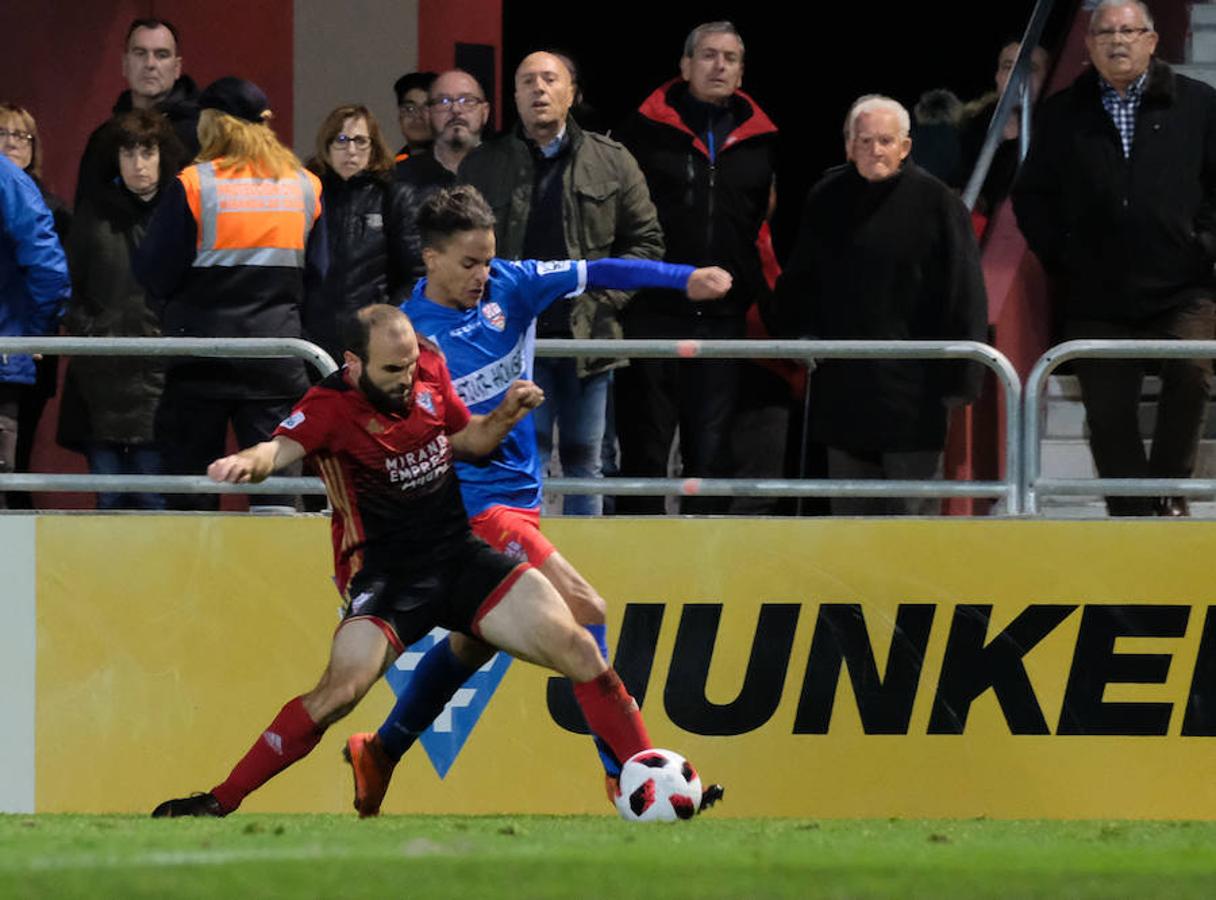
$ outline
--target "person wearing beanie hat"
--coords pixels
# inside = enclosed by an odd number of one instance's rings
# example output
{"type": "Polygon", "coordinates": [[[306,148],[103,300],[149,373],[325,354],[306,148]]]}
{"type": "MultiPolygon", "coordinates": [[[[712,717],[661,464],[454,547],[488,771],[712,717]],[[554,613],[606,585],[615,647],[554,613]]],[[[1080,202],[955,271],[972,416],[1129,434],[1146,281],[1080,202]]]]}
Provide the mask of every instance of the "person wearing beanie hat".
{"type": "MultiPolygon", "coordinates": [[[[214,81],[199,94],[199,156],[168,188],[133,262],[136,274],[160,306],[163,335],[199,337],[302,337],[301,310],[306,281],[322,280],[327,263],[325,231],[321,211],[321,183],[276,136],[268,124],[272,116],[265,93],[251,81],[229,76],[214,81]]],[[[222,454],[229,423],[242,445],[265,441],[309,385],[301,360],[181,359],[171,365],[157,418],[157,434],[163,448],[167,474],[203,474],[209,462],[222,454]]],[[[216,509],[218,495],[181,495],[168,499],[172,509],[216,509]]],[[[295,498],[263,497],[260,507],[294,508],[295,498]]]]}
{"type": "Polygon", "coordinates": [[[262,124],[270,118],[269,102],[263,91],[255,83],[233,76],[227,76],[217,80],[206,87],[199,97],[199,110],[212,109],[254,124],[262,124]]]}

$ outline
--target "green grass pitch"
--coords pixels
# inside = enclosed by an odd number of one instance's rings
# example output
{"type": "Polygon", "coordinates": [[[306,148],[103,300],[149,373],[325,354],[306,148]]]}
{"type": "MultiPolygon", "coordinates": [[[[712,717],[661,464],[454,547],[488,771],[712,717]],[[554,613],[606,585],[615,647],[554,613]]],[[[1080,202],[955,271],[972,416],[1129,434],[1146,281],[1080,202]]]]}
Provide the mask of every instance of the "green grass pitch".
{"type": "Polygon", "coordinates": [[[536,898],[725,897],[1216,897],[1216,822],[1087,822],[730,820],[708,815],[686,824],[638,826],[603,817],[502,816],[498,817],[392,816],[360,822],[354,816],[237,814],[225,820],[153,820],[136,816],[0,815],[0,898],[257,898],[518,897],[536,898]]]}

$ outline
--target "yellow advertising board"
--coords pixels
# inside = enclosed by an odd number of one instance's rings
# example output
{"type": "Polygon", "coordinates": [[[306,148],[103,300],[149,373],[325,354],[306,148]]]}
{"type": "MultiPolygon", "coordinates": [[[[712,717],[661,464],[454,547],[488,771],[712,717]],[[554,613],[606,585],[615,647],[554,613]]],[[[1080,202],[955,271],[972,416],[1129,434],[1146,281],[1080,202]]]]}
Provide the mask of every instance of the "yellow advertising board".
{"type": "MultiPolygon", "coordinates": [[[[655,744],[681,751],[728,793],[714,816],[1212,818],[1216,813],[1216,625],[1213,567],[1216,523],[1133,521],[604,519],[548,521],[545,531],[610,602],[609,637],[619,672],[641,703],[655,744]]],[[[45,517],[36,522],[36,810],[41,811],[145,811],[163,799],[214,786],[288,699],[310,688],[321,672],[340,601],[332,585],[328,523],[321,518],[45,517]]],[[[564,684],[525,664],[500,660],[479,672],[397,771],[385,812],[607,812],[598,762],[564,684]]],[[[346,811],[352,787],[339,753],[347,733],[376,728],[394,700],[386,681],[307,758],[247,800],[245,810],[346,811]]],[[[420,649],[401,658],[389,681],[407,677],[420,649]]]]}

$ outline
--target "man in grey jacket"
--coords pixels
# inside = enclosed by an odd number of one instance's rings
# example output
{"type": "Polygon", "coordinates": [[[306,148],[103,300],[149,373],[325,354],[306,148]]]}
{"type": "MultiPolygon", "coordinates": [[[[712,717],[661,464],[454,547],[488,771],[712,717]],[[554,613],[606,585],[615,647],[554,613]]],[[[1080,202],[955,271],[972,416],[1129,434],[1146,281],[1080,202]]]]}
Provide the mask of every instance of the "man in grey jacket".
{"type": "MultiPolygon", "coordinates": [[[[621,145],[601,135],[582,131],[568,114],[575,96],[571,73],[559,56],[539,51],[523,59],[515,74],[515,98],[520,119],[516,128],[472,152],[460,167],[459,178],[479,189],[495,212],[498,253],[504,258],[550,260],[615,257],[660,259],[664,250],[663,237],[645,179],[632,156],[621,145]]],[[[552,447],[552,430],[557,424],[562,472],[566,477],[599,477],[610,372],[625,362],[617,359],[541,359],[536,360],[535,379],[550,401],[533,413],[541,456],[547,460],[552,447]]],[[[553,304],[538,321],[537,337],[562,338],[620,338],[618,315],[630,296],[620,291],[595,291],[553,304]]],[[[567,496],[562,510],[567,514],[596,515],[602,511],[602,497],[567,496]]]]}

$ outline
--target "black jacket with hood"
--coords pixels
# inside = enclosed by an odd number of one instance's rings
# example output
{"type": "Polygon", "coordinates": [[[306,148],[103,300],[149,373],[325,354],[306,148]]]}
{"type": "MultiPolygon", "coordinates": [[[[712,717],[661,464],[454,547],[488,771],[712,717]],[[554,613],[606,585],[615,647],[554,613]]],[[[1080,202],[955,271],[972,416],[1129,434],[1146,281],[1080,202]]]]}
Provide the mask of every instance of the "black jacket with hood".
{"type": "Polygon", "coordinates": [[[743,317],[749,305],[766,291],[756,240],[767,215],[774,175],[777,127],[750,97],[739,90],[729,100],[733,126],[712,158],[704,139],[686,124],[678,109],[688,96],[688,84],[678,78],[655,90],[615,136],[633,154],[646,177],[666,241],[665,261],[701,266],[719,265],[734,276],[734,287],[722,300],[694,303],[676,291],[638,291],[629,312],[653,312],[672,315],[722,315],[743,317]]]}

